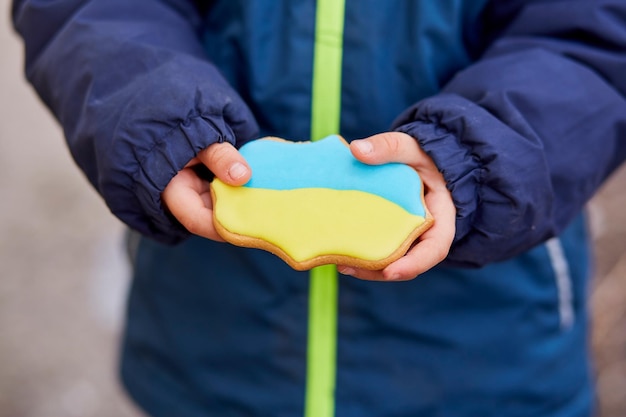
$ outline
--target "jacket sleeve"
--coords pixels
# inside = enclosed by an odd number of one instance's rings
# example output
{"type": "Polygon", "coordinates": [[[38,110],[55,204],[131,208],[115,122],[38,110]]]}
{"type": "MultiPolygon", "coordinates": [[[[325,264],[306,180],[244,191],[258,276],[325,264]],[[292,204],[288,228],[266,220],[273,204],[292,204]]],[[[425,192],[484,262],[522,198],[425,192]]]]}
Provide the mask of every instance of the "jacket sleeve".
{"type": "Polygon", "coordinates": [[[117,217],[143,234],[167,243],[174,243],[187,236],[187,232],[163,210],[159,196],[172,177],[199,151],[216,142],[226,141],[238,145],[256,136],[258,128],[248,108],[207,59],[200,42],[200,15],[192,1],[156,0],[56,0],[17,0],[13,2],[12,14],[14,25],[24,40],[26,51],[26,76],[61,124],[74,159],[117,217]]]}
{"type": "Polygon", "coordinates": [[[622,0],[493,1],[485,16],[485,27],[504,27],[478,60],[455,76],[439,94],[416,103],[396,120],[394,128],[414,136],[443,173],[457,208],[457,233],[446,264],[454,266],[479,266],[509,258],[559,234],[580,211],[602,182],[626,157],[626,2],[622,0]]]}

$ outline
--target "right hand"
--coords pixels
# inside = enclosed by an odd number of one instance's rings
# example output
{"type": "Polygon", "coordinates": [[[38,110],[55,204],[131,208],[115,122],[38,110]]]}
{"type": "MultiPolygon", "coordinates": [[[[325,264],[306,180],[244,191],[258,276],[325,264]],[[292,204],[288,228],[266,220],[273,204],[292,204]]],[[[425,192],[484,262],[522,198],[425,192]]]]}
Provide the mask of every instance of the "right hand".
{"type": "Polygon", "coordinates": [[[210,192],[210,182],[200,177],[192,167],[199,164],[203,164],[218,178],[228,185],[241,186],[248,182],[251,176],[251,170],[244,158],[231,143],[224,142],[211,145],[202,151],[174,176],[161,195],[164,206],[189,232],[216,241],[223,241],[215,229],[213,222],[213,207],[210,192]]]}
{"type": "Polygon", "coordinates": [[[387,132],[352,142],[350,148],[354,156],[363,163],[374,165],[392,162],[402,163],[411,166],[419,173],[425,188],[424,198],[427,206],[435,219],[434,225],[419,237],[412,248],[401,258],[379,271],[374,271],[338,265],[338,270],[342,273],[366,280],[387,281],[411,280],[430,269],[445,259],[451,247],[456,232],[456,209],[450,192],[447,188],[445,179],[434,162],[420,147],[416,139],[404,133],[396,132],[387,132]]]}

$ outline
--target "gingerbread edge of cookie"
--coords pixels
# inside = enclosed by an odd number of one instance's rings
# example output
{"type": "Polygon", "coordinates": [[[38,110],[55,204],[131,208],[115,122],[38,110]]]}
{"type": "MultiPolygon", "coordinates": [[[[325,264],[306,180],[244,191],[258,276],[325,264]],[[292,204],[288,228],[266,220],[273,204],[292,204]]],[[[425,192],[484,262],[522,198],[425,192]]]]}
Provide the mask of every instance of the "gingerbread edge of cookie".
{"type": "MultiPolygon", "coordinates": [[[[423,187],[422,188],[422,202],[424,205],[426,215],[423,223],[411,231],[407,237],[391,254],[384,258],[376,260],[368,260],[346,255],[336,254],[330,254],[320,255],[310,259],[302,261],[296,261],[286,252],[278,246],[272,243],[260,238],[234,233],[225,228],[214,215],[213,218],[213,224],[218,234],[228,243],[241,247],[261,249],[271,253],[277,256],[295,270],[302,271],[306,271],[318,266],[333,264],[336,265],[342,265],[364,269],[373,270],[381,270],[393,262],[399,259],[407,253],[411,246],[417,239],[421,235],[433,226],[435,220],[424,204],[423,187]]],[[[210,190],[212,201],[215,206],[217,198],[211,186],[210,190]]]]}
{"type": "MultiPolygon", "coordinates": [[[[409,233],[407,237],[391,254],[384,258],[376,260],[368,260],[352,256],[337,254],[329,254],[321,255],[302,261],[296,261],[280,247],[266,240],[260,238],[234,233],[229,230],[220,223],[214,211],[212,221],[217,232],[226,242],[242,247],[262,249],[277,256],[294,269],[301,271],[309,270],[315,267],[329,264],[342,265],[371,270],[380,270],[404,256],[416,240],[434,224],[434,219],[426,205],[424,196],[425,188],[423,182],[420,177],[421,187],[421,202],[425,212],[424,221],[409,233]]],[[[265,137],[258,140],[272,140],[280,142],[295,143],[278,137],[265,137]]],[[[211,184],[210,189],[211,200],[214,206],[217,204],[217,197],[211,184]]],[[[340,135],[335,135],[349,148],[348,142],[340,135]]]]}

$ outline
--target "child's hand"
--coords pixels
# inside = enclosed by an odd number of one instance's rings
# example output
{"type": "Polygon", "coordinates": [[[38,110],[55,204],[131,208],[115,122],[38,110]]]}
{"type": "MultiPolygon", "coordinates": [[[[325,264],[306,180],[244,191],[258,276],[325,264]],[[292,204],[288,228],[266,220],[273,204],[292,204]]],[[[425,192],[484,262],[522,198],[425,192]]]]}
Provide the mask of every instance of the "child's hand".
{"type": "Polygon", "coordinates": [[[455,234],[455,222],[456,210],[450,193],[446,187],[446,182],[432,160],[418,145],[416,140],[407,134],[396,132],[388,132],[352,142],[350,148],[354,156],[362,162],[373,165],[391,162],[398,162],[406,164],[417,170],[425,186],[425,203],[435,220],[434,225],[417,239],[416,244],[409,250],[405,256],[394,262],[381,271],[374,271],[342,266],[338,266],[338,270],[342,273],[366,280],[393,281],[409,280],[435,266],[447,256],[455,234]]]}
{"type": "Polygon", "coordinates": [[[197,157],[188,163],[170,182],[162,193],[162,200],[165,206],[180,223],[189,231],[194,234],[217,241],[223,241],[216,231],[213,225],[213,213],[210,192],[210,184],[207,180],[200,177],[192,167],[198,164],[204,164],[217,178],[230,185],[243,185],[250,179],[251,171],[243,156],[229,143],[215,143],[199,153],[197,157]]]}

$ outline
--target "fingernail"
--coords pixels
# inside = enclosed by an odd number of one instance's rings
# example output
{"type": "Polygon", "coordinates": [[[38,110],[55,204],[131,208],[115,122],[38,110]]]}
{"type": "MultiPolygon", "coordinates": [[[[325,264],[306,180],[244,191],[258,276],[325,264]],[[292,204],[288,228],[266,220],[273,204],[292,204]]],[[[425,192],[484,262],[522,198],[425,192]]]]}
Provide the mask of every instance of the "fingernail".
{"type": "Polygon", "coordinates": [[[389,281],[393,281],[397,280],[401,278],[401,274],[399,273],[393,273],[386,279],[389,281]]]}
{"type": "Polygon", "coordinates": [[[365,140],[360,140],[362,141],[355,141],[355,145],[359,151],[362,155],[366,155],[372,152],[373,150],[373,146],[369,141],[365,140]]]}
{"type": "Polygon", "coordinates": [[[339,267],[338,270],[341,273],[345,275],[352,275],[356,272],[353,268],[347,267],[339,267]]]}
{"type": "Polygon", "coordinates": [[[237,162],[232,165],[231,166],[228,171],[229,176],[234,180],[240,179],[241,178],[245,176],[247,172],[247,170],[246,166],[239,162],[237,162]]]}

